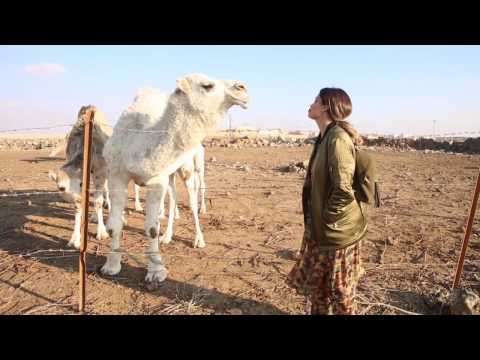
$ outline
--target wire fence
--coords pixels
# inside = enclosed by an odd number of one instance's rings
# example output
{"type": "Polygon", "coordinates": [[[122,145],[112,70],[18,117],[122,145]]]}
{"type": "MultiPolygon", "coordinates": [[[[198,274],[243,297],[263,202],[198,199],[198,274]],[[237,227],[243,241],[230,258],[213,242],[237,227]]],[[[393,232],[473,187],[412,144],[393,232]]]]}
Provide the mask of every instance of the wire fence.
{"type": "MultiPolygon", "coordinates": [[[[180,187],[190,190],[200,191],[205,190],[207,198],[213,197],[209,195],[234,195],[252,195],[254,191],[269,193],[276,191],[283,190],[295,191],[296,190],[301,191],[304,180],[304,176],[299,176],[298,178],[284,179],[279,175],[274,179],[254,179],[242,178],[241,181],[250,181],[257,182],[261,181],[267,183],[275,183],[272,185],[254,185],[256,186],[245,185],[206,186],[190,187],[184,184],[180,187]]],[[[51,195],[60,195],[71,194],[68,192],[48,189],[35,191],[16,192],[8,190],[0,190],[0,198],[40,196],[51,195]]],[[[438,187],[448,187],[457,188],[458,184],[451,182],[437,182],[426,180],[424,189],[429,191],[436,192],[438,187]]],[[[387,194],[391,191],[398,190],[399,184],[382,184],[383,199],[387,200],[398,197],[397,195],[387,194]]],[[[107,193],[113,193],[118,192],[131,194],[128,188],[123,189],[109,188],[107,193]]],[[[105,188],[93,188],[89,187],[89,194],[102,193],[106,193],[105,188]]],[[[417,184],[416,189],[422,189],[417,184]]],[[[148,185],[140,188],[144,188],[148,189],[148,185]]]]}
{"type": "MultiPolygon", "coordinates": [[[[94,127],[107,128],[120,132],[145,133],[169,133],[171,134],[183,129],[174,129],[174,131],[165,130],[161,129],[148,128],[131,128],[119,126],[114,126],[107,124],[103,123],[101,124],[94,124],[94,127]]],[[[78,126],[78,123],[74,123],[70,124],[61,124],[49,126],[41,127],[28,128],[12,129],[8,129],[0,130],[0,133],[7,133],[26,132],[40,130],[50,130],[58,128],[68,127],[72,128],[78,126]]],[[[222,129],[200,130],[188,129],[188,133],[197,133],[210,135],[223,133],[232,136],[237,133],[241,133],[244,131],[238,131],[231,129],[222,129]]],[[[274,137],[278,134],[272,133],[271,136],[274,137]]],[[[300,136],[297,134],[290,134],[294,136],[300,136]]],[[[68,133],[64,134],[67,135],[68,133]]]]}
{"type": "MultiPolygon", "coordinates": [[[[228,185],[221,187],[217,186],[213,187],[197,187],[192,190],[207,190],[209,194],[216,195],[227,195],[234,192],[235,196],[253,196],[252,190],[264,191],[268,190],[272,190],[272,186],[261,186],[257,184],[259,180],[254,178],[245,178],[241,181],[252,181],[257,182],[256,186],[242,185],[228,185]]],[[[78,258],[81,254],[80,250],[60,249],[44,249],[27,252],[0,251],[2,253],[27,259],[74,258],[78,258]]],[[[108,251],[96,249],[89,252],[95,256],[115,254],[127,256],[141,266],[146,266],[148,265],[137,257],[142,256],[151,257],[152,253],[130,251],[120,248],[108,251]]],[[[41,196],[50,195],[61,195],[65,193],[61,191],[50,191],[48,188],[46,191],[8,192],[0,193],[0,198],[41,196]]],[[[45,127],[27,128],[19,129],[1,130],[0,133],[6,133],[21,132],[41,130],[50,130],[56,128],[73,126],[76,124],[61,124],[45,127]]],[[[479,135],[480,131],[467,131],[463,132],[453,132],[438,134],[424,135],[427,137],[433,137],[437,138],[448,137],[458,137],[468,135],[479,135]]],[[[296,179],[262,179],[263,182],[280,182],[300,188],[304,177],[296,179]]],[[[138,133],[171,133],[170,131],[154,129],[144,129],[114,128],[114,130],[138,133]]],[[[202,259],[225,260],[225,261],[246,260],[251,259],[251,255],[247,256],[227,257],[202,255],[202,259]]],[[[451,183],[432,183],[427,184],[429,187],[455,185],[451,183]]],[[[117,189],[108,189],[108,192],[124,192],[128,189],[117,189]]],[[[102,192],[106,189],[98,189],[94,188],[89,190],[92,193],[102,192]]],[[[175,257],[191,257],[188,255],[174,254],[175,257]]],[[[10,260],[0,261],[0,265],[3,265],[10,260]]],[[[224,164],[213,164],[216,166],[227,166],[224,164]]],[[[198,131],[204,134],[210,133],[205,131],[198,131]]],[[[272,255],[276,252],[265,252],[272,255]]],[[[213,197],[208,194],[207,199],[213,197]]],[[[382,264],[383,267],[390,264],[382,264]]],[[[383,305],[381,304],[372,304],[375,305],[383,305]]],[[[233,134],[230,130],[229,134],[233,134]]],[[[284,186],[284,189],[289,189],[284,186]]]]}
{"type": "MultiPolygon", "coordinates": [[[[25,258],[33,258],[37,259],[48,258],[71,258],[80,256],[80,251],[76,250],[62,249],[48,249],[44,250],[36,250],[32,252],[21,252],[17,253],[13,252],[8,252],[9,255],[16,255],[25,258]],[[60,253],[62,255],[54,255],[60,253]],[[38,254],[44,254],[43,256],[38,254]]],[[[208,190],[208,193],[219,194],[225,195],[229,192],[235,191],[235,195],[247,196],[252,195],[251,189],[264,190],[271,190],[270,186],[257,186],[254,187],[250,186],[231,186],[217,187],[195,187],[193,190],[208,190]],[[240,189],[250,190],[247,192],[239,192],[240,189]]],[[[0,198],[19,197],[26,197],[50,195],[64,195],[65,191],[50,191],[45,191],[10,192],[0,193],[0,198]]],[[[122,249],[117,249],[113,251],[100,251],[97,249],[94,255],[104,255],[115,254],[126,255],[139,264],[146,265],[136,257],[139,255],[149,256],[149,254],[144,252],[138,253],[133,252],[122,249]]],[[[47,127],[26,128],[22,129],[3,130],[2,133],[11,132],[22,132],[36,130],[43,130],[52,129],[60,127],[73,126],[76,124],[61,124],[47,127]]],[[[203,258],[219,260],[244,260],[250,258],[234,257],[230,258],[226,257],[203,256],[203,258]]],[[[126,131],[152,133],[163,133],[168,132],[161,130],[118,129],[122,131],[126,131]]],[[[104,192],[105,189],[90,188],[88,192],[93,193],[104,192]]],[[[108,189],[108,192],[125,192],[129,189],[108,189]]],[[[293,184],[296,183],[291,181],[278,179],[277,181],[293,184]]],[[[251,179],[245,178],[244,181],[258,181],[258,179],[251,179]]],[[[265,182],[276,181],[271,179],[264,179],[265,182]]],[[[213,164],[222,167],[225,164],[213,164]]],[[[14,228],[4,233],[15,231],[14,228]]],[[[193,189],[186,186],[188,191],[193,189]]],[[[205,198],[210,199],[210,194],[205,198]]],[[[174,256],[183,256],[178,254],[174,256]]]]}
{"type": "Polygon", "coordinates": [[[57,125],[54,125],[42,127],[30,128],[13,129],[7,130],[0,130],[0,133],[21,132],[33,131],[38,130],[49,130],[57,128],[66,127],[71,127],[75,124],[61,124],[57,125]]]}
{"type": "MultiPolygon", "coordinates": [[[[229,195],[226,193],[230,193],[230,195],[239,195],[246,196],[253,195],[251,190],[270,191],[273,188],[269,187],[217,187],[213,188],[207,187],[202,187],[198,188],[189,188],[196,191],[199,190],[206,190],[207,193],[206,198],[212,198],[211,194],[212,195],[229,195]],[[248,192],[236,191],[240,189],[247,189],[251,191],[248,192]]],[[[19,197],[41,196],[48,195],[70,195],[73,193],[69,192],[62,191],[56,190],[58,191],[45,191],[23,192],[11,192],[0,193],[0,198],[19,197]]],[[[111,193],[119,192],[120,193],[128,193],[128,190],[124,189],[109,189],[108,192],[111,193]]],[[[104,193],[106,189],[89,189],[89,193],[93,194],[98,193],[104,193]]]]}
{"type": "MultiPolygon", "coordinates": [[[[468,131],[446,132],[433,134],[427,134],[409,135],[409,137],[424,138],[438,138],[461,137],[467,137],[470,135],[480,135],[480,130],[473,131],[468,131]]],[[[139,133],[173,133],[174,131],[150,128],[136,129],[138,128],[130,128],[118,126],[113,126],[102,122],[101,127],[105,127],[117,131],[139,133]]],[[[62,124],[40,127],[9,129],[0,130],[0,133],[5,133],[26,132],[40,130],[49,130],[57,128],[70,127],[78,126],[78,123],[70,123],[68,124],[62,124]]],[[[252,130],[218,129],[197,131],[189,129],[189,133],[215,134],[224,133],[233,136],[234,134],[239,136],[243,133],[252,133],[252,130]]],[[[281,135],[285,135],[285,133],[280,134],[272,130],[267,130],[257,129],[256,131],[260,134],[271,137],[277,137],[281,135]]],[[[373,132],[369,132],[370,135],[375,134],[379,137],[389,137],[393,135],[385,134],[377,134],[373,132]]],[[[288,133],[289,136],[307,136],[307,134],[288,133]]],[[[314,131],[310,131],[310,133],[317,133],[314,131]]],[[[94,123],[94,127],[99,125],[94,123]]],[[[309,134],[310,137],[313,134],[309,134]]]]}
{"type": "MultiPolygon", "coordinates": [[[[8,255],[26,259],[30,258],[35,259],[65,258],[68,257],[78,257],[81,251],[74,249],[45,249],[41,250],[22,252],[0,251],[0,252],[7,252],[8,255]]],[[[101,256],[114,254],[119,255],[125,255],[129,257],[134,256],[142,256],[149,257],[152,253],[148,251],[139,252],[137,251],[127,250],[123,248],[117,248],[119,249],[109,251],[99,250],[90,250],[90,255],[101,256]]],[[[204,254],[201,255],[201,259],[222,260],[234,261],[239,260],[247,260],[252,258],[252,252],[258,253],[257,251],[251,250],[238,250],[242,253],[250,253],[250,256],[236,256],[232,257],[224,256],[212,256],[204,254]]],[[[191,255],[176,254],[171,256],[178,257],[191,258],[191,255]]],[[[138,258],[134,257],[132,259],[143,266],[147,265],[146,264],[138,260],[138,258]]],[[[275,252],[261,251],[262,254],[275,255],[275,252]]],[[[4,263],[0,261],[0,265],[4,265],[4,263]]],[[[158,254],[156,252],[152,254],[158,254]]]]}

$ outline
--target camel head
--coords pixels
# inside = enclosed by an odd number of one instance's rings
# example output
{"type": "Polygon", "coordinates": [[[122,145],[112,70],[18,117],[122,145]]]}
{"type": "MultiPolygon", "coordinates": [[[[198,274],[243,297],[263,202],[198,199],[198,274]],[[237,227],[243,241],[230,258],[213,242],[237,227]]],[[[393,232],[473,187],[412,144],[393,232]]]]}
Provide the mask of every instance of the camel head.
{"type": "Polygon", "coordinates": [[[234,105],[238,105],[247,110],[249,99],[247,92],[247,88],[244,83],[236,80],[226,80],[226,94],[230,102],[234,105]]]}
{"type": "Polygon", "coordinates": [[[219,80],[210,78],[202,74],[190,74],[177,80],[177,88],[174,95],[177,99],[181,100],[184,105],[197,113],[204,115],[208,115],[214,113],[224,113],[234,105],[238,105],[246,109],[249,101],[249,97],[247,93],[247,89],[245,85],[239,81],[229,80],[219,80]]]}

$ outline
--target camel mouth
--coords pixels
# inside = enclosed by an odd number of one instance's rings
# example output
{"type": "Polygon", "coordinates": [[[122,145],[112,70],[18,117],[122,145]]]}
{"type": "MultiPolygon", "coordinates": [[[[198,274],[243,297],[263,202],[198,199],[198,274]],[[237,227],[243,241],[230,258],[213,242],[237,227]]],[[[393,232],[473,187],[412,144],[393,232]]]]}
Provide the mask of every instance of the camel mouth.
{"type": "Polygon", "coordinates": [[[237,105],[243,108],[243,109],[247,109],[248,107],[249,101],[249,97],[247,96],[232,96],[232,98],[233,104],[237,105]]]}
{"type": "Polygon", "coordinates": [[[248,109],[248,100],[243,100],[237,99],[236,104],[240,106],[240,107],[244,109],[248,109]]]}
{"type": "Polygon", "coordinates": [[[227,95],[230,97],[233,104],[238,105],[244,109],[248,109],[249,97],[247,91],[246,85],[238,81],[228,80],[226,83],[227,90],[226,91],[227,95]]]}

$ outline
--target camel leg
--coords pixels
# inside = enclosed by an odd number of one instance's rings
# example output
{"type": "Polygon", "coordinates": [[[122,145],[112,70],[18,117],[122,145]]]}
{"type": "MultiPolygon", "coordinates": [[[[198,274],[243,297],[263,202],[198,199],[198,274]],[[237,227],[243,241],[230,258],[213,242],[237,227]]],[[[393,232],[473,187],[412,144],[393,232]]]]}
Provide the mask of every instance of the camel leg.
{"type": "MultiPolygon", "coordinates": [[[[107,231],[111,238],[111,251],[119,250],[120,246],[120,239],[122,234],[123,224],[122,217],[128,194],[128,180],[114,177],[109,177],[108,181],[112,189],[116,189],[111,194],[111,211],[109,214],[107,225],[107,231]]],[[[101,270],[103,274],[110,275],[115,275],[119,273],[121,269],[121,254],[117,253],[111,253],[107,255],[107,260],[101,270]]]]}
{"type": "Polygon", "coordinates": [[[205,214],[206,214],[205,194],[206,188],[204,177],[205,173],[204,158],[204,154],[202,151],[195,159],[195,171],[198,177],[200,194],[200,213],[205,214]]]}
{"type": "Polygon", "coordinates": [[[195,186],[195,177],[194,173],[190,177],[185,180],[185,183],[188,191],[190,207],[194,218],[195,226],[195,233],[194,248],[198,247],[201,248],[205,247],[205,244],[200,226],[198,212],[198,195],[197,190],[195,186]]]}
{"type": "Polygon", "coordinates": [[[103,189],[106,184],[106,180],[103,176],[99,178],[95,177],[94,182],[94,187],[95,189],[94,194],[94,198],[95,210],[97,217],[97,232],[96,239],[100,241],[100,240],[109,238],[107,233],[103,218],[103,204],[104,200],[103,193],[103,189]]]}
{"type": "Polygon", "coordinates": [[[153,286],[157,285],[166,279],[168,272],[163,263],[159,250],[159,244],[160,222],[158,217],[161,197],[164,197],[168,187],[169,177],[165,175],[158,184],[148,186],[145,206],[146,208],[145,231],[149,239],[150,245],[148,253],[149,259],[147,273],[145,281],[153,286]]]}
{"type": "Polygon", "coordinates": [[[143,208],[140,201],[140,186],[139,186],[136,184],[134,184],[135,200],[135,210],[139,212],[142,212],[143,210],[143,208]]]}
{"type": "Polygon", "coordinates": [[[171,174],[169,178],[169,184],[168,188],[169,198],[169,211],[168,222],[166,230],[164,234],[160,239],[160,243],[163,243],[168,244],[172,239],[173,233],[174,213],[174,209],[176,206],[176,198],[174,194],[174,182],[175,174],[171,174]]]}
{"type": "Polygon", "coordinates": [[[76,202],[74,203],[75,209],[75,219],[74,230],[72,234],[71,238],[67,245],[67,246],[72,247],[76,247],[74,248],[78,249],[80,248],[81,236],[81,206],[80,202],[76,202]]]}
{"type": "Polygon", "coordinates": [[[170,193],[170,201],[173,201],[175,204],[174,210],[175,214],[175,219],[179,219],[180,218],[178,206],[178,194],[176,188],[176,178],[175,174],[172,174],[170,178],[169,195],[170,193]]]}

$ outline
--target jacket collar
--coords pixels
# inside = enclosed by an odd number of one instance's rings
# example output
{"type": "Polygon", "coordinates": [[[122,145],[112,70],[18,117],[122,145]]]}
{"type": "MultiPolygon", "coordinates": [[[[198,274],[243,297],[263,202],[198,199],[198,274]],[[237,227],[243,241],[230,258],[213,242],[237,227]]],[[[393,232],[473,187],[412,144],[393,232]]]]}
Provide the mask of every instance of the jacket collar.
{"type": "Polygon", "coordinates": [[[321,134],[320,132],[317,138],[316,144],[319,145],[326,136],[328,134],[329,130],[336,126],[338,124],[334,121],[332,121],[327,127],[323,136],[322,138],[321,134]]]}
{"type": "Polygon", "coordinates": [[[330,130],[331,129],[337,125],[336,122],[332,121],[327,127],[324,136],[322,137],[320,132],[315,143],[314,148],[310,157],[309,164],[307,170],[306,178],[306,182],[307,184],[310,180],[311,172],[311,168],[313,160],[314,159],[319,146],[322,141],[326,136],[330,130]]]}

